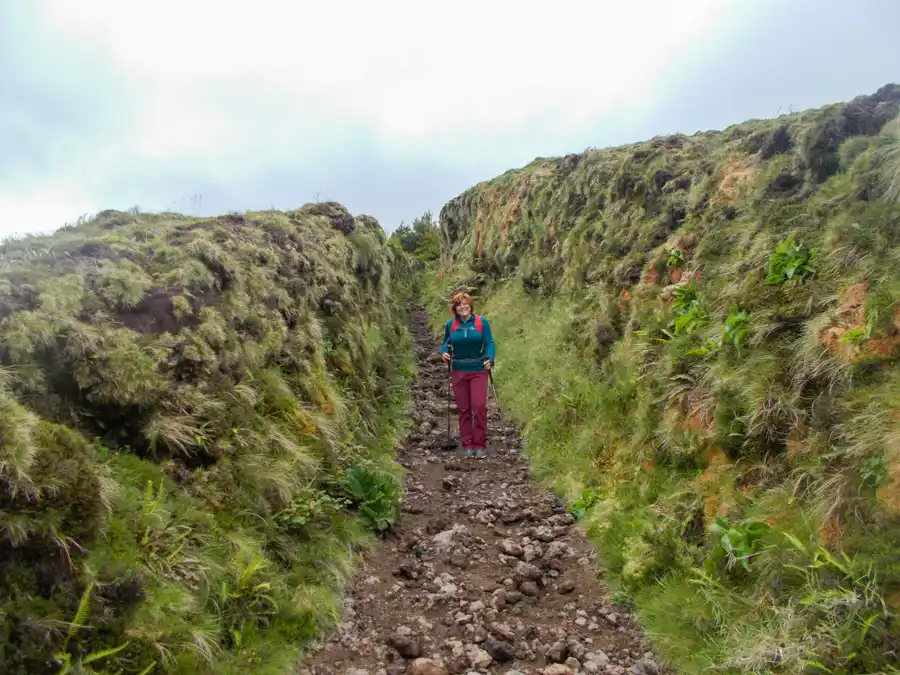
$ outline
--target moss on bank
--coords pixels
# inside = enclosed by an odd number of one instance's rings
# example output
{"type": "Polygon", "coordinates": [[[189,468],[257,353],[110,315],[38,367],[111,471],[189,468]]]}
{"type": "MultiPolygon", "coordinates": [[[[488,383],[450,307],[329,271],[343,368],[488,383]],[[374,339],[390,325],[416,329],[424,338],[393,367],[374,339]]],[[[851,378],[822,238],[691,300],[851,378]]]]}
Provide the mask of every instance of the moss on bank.
{"type": "MultiPolygon", "coordinates": [[[[339,204],[319,202],[292,212],[260,212],[209,219],[110,212],[50,236],[11,240],[0,246],[0,658],[7,673],[54,673],[79,667],[101,673],[288,673],[302,647],[338,616],[340,590],[372,532],[352,515],[358,500],[346,481],[347,471],[399,477],[390,457],[402,422],[412,362],[403,301],[409,289],[409,260],[389,246],[379,225],[367,216],[354,218],[339,204]]],[[[383,505],[383,519],[392,518],[390,505],[383,505]]]]}
{"type": "Polygon", "coordinates": [[[896,554],[900,539],[900,288],[900,206],[897,202],[900,86],[890,84],[873,95],[768,121],[752,121],[721,131],[669,138],[535,162],[470,189],[443,207],[440,223],[453,259],[433,275],[426,290],[438,324],[443,319],[448,292],[463,285],[473,290],[498,339],[497,385],[527,437],[527,449],[542,476],[569,499],[573,512],[582,518],[621,599],[633,602],[658,646],[683,671],[874,673],[900,670],[900,569],[896,554]]]}

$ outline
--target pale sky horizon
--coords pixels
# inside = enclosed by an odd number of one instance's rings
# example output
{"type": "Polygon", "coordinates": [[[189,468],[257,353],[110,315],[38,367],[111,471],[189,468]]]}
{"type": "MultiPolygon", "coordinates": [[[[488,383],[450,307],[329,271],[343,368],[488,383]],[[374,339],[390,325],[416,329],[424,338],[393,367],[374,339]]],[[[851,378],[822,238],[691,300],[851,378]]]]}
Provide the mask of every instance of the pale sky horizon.
{"type": "Polygon", "coordinates": [[[291,209],[317,199],[340,201],[356,214],[372,214],[388,232],[429,209],[436,215],[442,204],[474,184],[542,156],[556,156],[673,133],[691,133],[849,99],[900,79],[900,2],[890,0],[642,0],[623,2],[554,2],[549,9],[501,0],[457,2],[447,6],[401,0],[377,4],[336,0],[316,5],[263,0],[231,6],[206,0],[158,0],[152,3],[112,0],[8,0],[0,10],[0,237],[48,231],[103,209],[175,210],[202,215],[270,208],[291,209]]]}

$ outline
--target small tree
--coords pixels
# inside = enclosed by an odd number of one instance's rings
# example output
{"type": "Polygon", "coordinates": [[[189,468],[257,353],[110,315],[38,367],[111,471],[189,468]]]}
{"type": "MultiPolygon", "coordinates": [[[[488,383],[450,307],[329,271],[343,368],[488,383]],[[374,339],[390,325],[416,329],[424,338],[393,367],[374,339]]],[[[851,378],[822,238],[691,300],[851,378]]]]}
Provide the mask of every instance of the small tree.
{"type": "Polygon", "coordinates": [[[439,259],[441,246],[440,237],[437,224],[433,219],[431,211],[426,211],[420,216],[414,219],[411,226],[407,225],[402,221],[391,235],[391,239],[398,243],[403,250],[425,262],[432,262],[439,259]]]}
{"type": "Polygon", "coordinates": [[[412,253],[416,248],[416,236],[412,228],[401,221],[400,225],[393,232],[390,237],[390,239],[399,244],[402,249],[408,253],[412,253]]]}

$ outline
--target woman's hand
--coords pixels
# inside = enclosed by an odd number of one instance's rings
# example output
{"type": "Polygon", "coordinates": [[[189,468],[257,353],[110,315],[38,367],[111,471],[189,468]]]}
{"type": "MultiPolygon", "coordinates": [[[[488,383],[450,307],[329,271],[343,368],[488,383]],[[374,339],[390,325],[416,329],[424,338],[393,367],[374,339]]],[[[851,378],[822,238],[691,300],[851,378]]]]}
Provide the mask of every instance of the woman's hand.
{"type": "Polygon", "coordinates": [[[442,355],[442,359],[446,362],[451,360],[451,358],[452,358],[450,354],[446,352],[445,351],[442,355]]]}
{"type": "Polygon", "coordinates": [[[484,367],[489,371],[492,367],[492,363],[490,359],[486,359],[483,363],[484,367]]]}

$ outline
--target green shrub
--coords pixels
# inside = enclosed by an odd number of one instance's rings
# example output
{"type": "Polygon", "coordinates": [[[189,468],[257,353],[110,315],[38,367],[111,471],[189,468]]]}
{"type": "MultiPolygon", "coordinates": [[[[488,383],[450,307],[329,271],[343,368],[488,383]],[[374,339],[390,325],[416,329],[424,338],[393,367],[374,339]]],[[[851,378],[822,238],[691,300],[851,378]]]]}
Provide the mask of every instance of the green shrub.
{"type": "Polygon", "coordinates": [[[766,264],[766,271],[765,283],[773,285],[781,285],[788,281],[797,280],[801,281],[815,272],[813,258],[816,252],[810,249],[804,244],[797,244],[791,235],[779,243],[775,250],[770,256],[766,264]]]}
{"type": "MultiPolygon", "coordinates": [[[[735,564],[739,564],[745,571],[750,572],[750,559],[760,554],[760,544],[771,531],[771,527],[764,522],[754,521],[735,523],[731,523],[726,519],[718,517],[708,530],[717,537],[717,546],[725,554],[727,561],[726,565],[729,569],[735,564]]],[[[715,549],[712,556],[716,555],[715,549]]]]}
{"type": "Polygon", "coordinates": [[[358,465],[349,468],[346,472],[343,487],[352,500],[357,509],[357,517],[369,528],[378,532],[390,529],[395,522],[401,494],[400,486],[394,475],[384,470],[365,465],[358,465]]]}
{"type": "Polygon", "coordinates": [[[671,337],[693,333],[699,327],[706,323],[708,316],[707,310],[700,300],[694,281],[692,279],[687,285],[676,287],[673,292],[675,299],[673,306],[674,317],[664,332],[671,337]]]}
{"type": "Polygon", "coordinates": [[[274,515],[275,522],[278,526],[286,531],[301,533],[305,534],[312,528],[330,519],[349,505],[349,501],[334,497],[324,492],[320,492],[307,498],[301,498],[293,500],[287,507],[274,515]]]}
{"type": "Polygon", "coordinates": [[[684,251],[679,247],[668,249],[667,254],[666,267],[672,268],[684,263],[685,259],[684,251]]]}
{"type": "Polygon", "coordinates": [[[586,488],[581,491],[580,496],[567,507],[567,511],[578,520],[583,519],[591,508],[600,500],[601,496],[599,492],[596,488],[586,488]]]}
{"type": "Polygon", "coordinates": [[[749,332],[750,322],[749,314],[743,310],[739,310],[736,305],[732,305],[729,314],[722,327],[722,335],[721,340],[723,344],[729,344],[733,346],[740,352],[741,348],[745,346],[749,332]]]}

